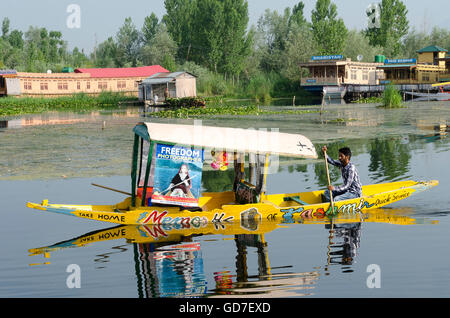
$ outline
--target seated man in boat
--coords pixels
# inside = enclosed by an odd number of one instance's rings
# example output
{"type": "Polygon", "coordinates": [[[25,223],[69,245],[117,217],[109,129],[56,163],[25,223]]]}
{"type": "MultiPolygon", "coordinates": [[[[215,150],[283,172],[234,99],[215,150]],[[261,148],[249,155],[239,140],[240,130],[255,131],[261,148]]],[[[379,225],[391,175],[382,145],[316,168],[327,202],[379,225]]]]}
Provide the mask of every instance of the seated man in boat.
{"type": "MultiPolygon", "coordinates": [[[[328,203],[330,200],[330,195],[329,191],[332,191],[333,201],[338,201],[350,199],[357,198],[362,196],[362,187],[356,166],[350,162],[351,156],[351,150],[347,147],[339,149],[339,160],[333,160],[327,155],[327,161],[331,164],[340,168],[344,184],[340,186],[329,185],[324,194],[325,199],[328,203]]],[[[322,150],[325,152],[327,151],[327,147],[323,146],[322,150]]]]}

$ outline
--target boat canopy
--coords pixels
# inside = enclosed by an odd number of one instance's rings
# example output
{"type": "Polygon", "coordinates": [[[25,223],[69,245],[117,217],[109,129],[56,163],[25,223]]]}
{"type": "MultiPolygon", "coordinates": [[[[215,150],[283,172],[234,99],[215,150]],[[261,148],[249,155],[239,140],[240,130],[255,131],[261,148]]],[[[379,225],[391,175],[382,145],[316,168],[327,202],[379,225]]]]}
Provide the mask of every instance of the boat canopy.
{"type": "Polygon", "coordinates": [[[297,134],[284,133],[276,131],[222,127],[195,125],[188,125],[157,123],[140,123],[135,126],[134,130],[135,134],[148,141],[189,146],[224,150],[230,152],[265,154],[277,154],[281,156],[308,158],[316,159],[318,157],[314,146],[310,140],[303,135],[297,134]]]}

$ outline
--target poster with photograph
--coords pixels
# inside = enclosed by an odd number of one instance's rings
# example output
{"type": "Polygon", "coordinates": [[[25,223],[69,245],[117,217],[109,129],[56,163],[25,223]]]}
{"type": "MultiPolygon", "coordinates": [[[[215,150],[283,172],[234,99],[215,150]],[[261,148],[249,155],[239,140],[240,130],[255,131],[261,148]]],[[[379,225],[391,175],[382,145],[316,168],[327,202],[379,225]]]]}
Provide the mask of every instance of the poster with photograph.
{"type": "Polygon", "coordinates": [[[202,149],[194,149],[189,147],[185,147],[161,144],[157,144],[155,156],[155,165],[154,186],[151,200],[153,204],[157,203],[175,205],[190,207],[198,207],[198,200],[200,196],[201,183],[204,154],[202,149]]]}

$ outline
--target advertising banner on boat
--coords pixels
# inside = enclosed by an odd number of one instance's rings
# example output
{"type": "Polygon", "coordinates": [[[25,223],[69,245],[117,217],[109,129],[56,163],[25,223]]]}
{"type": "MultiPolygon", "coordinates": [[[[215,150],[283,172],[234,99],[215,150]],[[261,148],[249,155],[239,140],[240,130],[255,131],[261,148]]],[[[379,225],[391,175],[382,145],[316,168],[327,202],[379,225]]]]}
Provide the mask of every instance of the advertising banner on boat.
{"type": "Polygon", "coordinates": [[[198,201],[200,194],[202,171],[204,156],[203,150],[173,145],[157,144],[155,156],[155,170],[153,192],[151,200],[152,203],[157,203],[175,205],[190,207],[198,207],[198,201]]]}

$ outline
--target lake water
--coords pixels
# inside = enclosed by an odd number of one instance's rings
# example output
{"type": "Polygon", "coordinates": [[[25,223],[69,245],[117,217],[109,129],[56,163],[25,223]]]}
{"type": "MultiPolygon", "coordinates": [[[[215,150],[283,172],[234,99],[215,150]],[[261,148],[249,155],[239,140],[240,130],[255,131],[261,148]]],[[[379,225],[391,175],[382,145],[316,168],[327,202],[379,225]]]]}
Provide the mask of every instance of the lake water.
{"type": "MultiPolygon", "coordinates": [[[[2,249],[0,265],[0,297],[108,297],[134,298],[183,297],[419,297],[450,297],[450,251],[448,234],[450,227],[450,180],[450,140],[447,136],[450,113],[450,102],[413,102],[400,109],[381,109],[372,104],[325,105],[322,113],[233,118],[229,117],[202,119],[205,125],[276,129],[304,134],[318,147],[328,144],[330,155],[337,156],[337,149],[345,145],[350,147],[363,184],[369,184],[409,179],[420,180],[439,180],[439,186],[374,212],[350,219],[322,220],[307,219],[287,224],[260,224],[256,234],[243,234],[231,229],[218,229],[207,235],[171,235],[152,228],[145,229],[159,238],[145,241],[146,236],[133,227],[116,227],[112,224],[69,217],[28,209],[25,203],[46,200],[52,203],[109,204],[123,200],[125,195],[91,186],[95,183],[129,192],[131,163],[132,129],[137,122],[147,120],[163,122],[190,123],[194,121],[144,118],[136,107],[87,114],[55,113],[6,118],[0,131],[0,191],[2,199],[0,234],[2,249]],[[70,278],[79,270],[79,281],[70,278]]],[[[326,188],[327,181],[323,160],[289,160],[281,158],[279,165],[272,170],[267,182],[269,194],[326,188]]],[[[229,187],[230,174],[208,171],[203,175],[203,190],[222,191],[229,187]]],[[[339,171],[331,169],[332,184],[342,183],[339,171]]]]}

